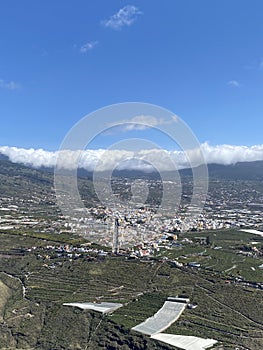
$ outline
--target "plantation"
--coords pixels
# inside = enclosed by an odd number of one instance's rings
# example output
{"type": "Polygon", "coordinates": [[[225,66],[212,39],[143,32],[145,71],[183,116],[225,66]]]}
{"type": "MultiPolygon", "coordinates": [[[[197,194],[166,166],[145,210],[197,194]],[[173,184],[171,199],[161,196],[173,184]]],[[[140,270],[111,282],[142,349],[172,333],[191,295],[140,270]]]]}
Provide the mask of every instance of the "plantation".
{"type": "MultiPolygon", "coordinates": [[[[225,241],[223,233],[216,233],[215,242],[205,247],[196,243],[161,251],[154,259],[148,261],[128,260],[124,257],[98,257],[89,260],[84,254],[78,258],[58,257],[45,247],[51,244],[59,246],[64,238],[67,244],[73,237],[58,235],[53,235],[52,239],[33,232],[6,232],[1,235],[2,241],[0,267],[0,293],[1,297],[0,312],[2,316],[2,329],[0,333],[0,347],[29,349],[106,349],[157,349],[170,349],[172,348],[150,339],[130,329],[158,311],[169,296],[183,295],[189,297],[192,303],[196,303],[198,308],[185,310],[181,316],[166,332],[174,334],[191,335],[216,339],[226,348],[238,347],[256,350],[261,350],[263,345],[263,324],[262,320],[263,300],[263,291],[242,284],[226,283],[228,279],[233,282],[236,274],[241,274],[250,281],[262,281],[262,270],[251,270],[251,266],[257,266],[260,261],[254,258],[241,256],[236,253],[235,245],[249,243],[252,237],[237,233],[238,237],[227,231],[225,241]],[[105,301],[122,303],[123,307],[117,310],[111,315],[101,315],[97,313],[63,306],[64,302],[79,302],[105,301]],[[197,269],[186,267],[189,261],[198,261],[202,267],[197,269]],[[171,261],[175,258],[185,263],[182,268],[177,268],[171,261]],[[220,242],[223,248],[218,251],[212,247],[220,242]],[[169,260],[163,260],[162,256],[167,256],[169,260]],[[234,265],[238,265],[237,269],[230,269],[234,265]],[[32,245],[37,248],[31,251],[32,245]]],[[[74,237],[76,244],[85,243],[80,238],[74,237]]]]}

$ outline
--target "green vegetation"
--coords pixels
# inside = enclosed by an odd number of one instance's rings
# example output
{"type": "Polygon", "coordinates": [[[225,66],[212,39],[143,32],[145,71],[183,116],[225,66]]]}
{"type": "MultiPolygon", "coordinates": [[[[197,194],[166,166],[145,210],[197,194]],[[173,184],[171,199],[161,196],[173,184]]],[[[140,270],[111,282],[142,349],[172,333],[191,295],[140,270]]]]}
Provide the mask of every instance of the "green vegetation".
{"type": "Polygon", "coordinates": [[[20,229],[21,230],[16,229],[18,230],[5,230],[2,234],[2,235],[6,234],[11,235],[30,237],[51,242],[67,244],[84,244],[88,242],[86,239],[78,235],[72,235],[71,233],[65,232],[60,233],[38,232],[32,231],[20,229]]]}
{"type": "MultiPolygon", "coordinates": [[[[154,268],[150,265],[127,262],[122,259],[107,259],[99,261],[89,262],[84,259],[73,260],[65,259],[47,259],[42,248],[43,240],[22,235],[22,242],[24,246],[33,244],[41,249],[33,253],[29,252],[21,256],[11,255],[11,251],[6,250],[6,254],[0,258],[0,276],[1,313],[3,317],[2,327],[0,333],[0,349],[7,349],[128,349],[158,349],[169,350],[168,346],[161,345],[139,334],[132,334],[130,330],[111,320],[111,316],[103,316],[97,313],[83,311],[73,308],[62,306],[63,302],[72,301],[93,301],[98,299],[126,302],[131,302],[141,290],[145,290],[148,282],[154,272],[154,268]],[[23,297],[23,285],[26,289],[26,298],[23,297]],[[41,250],[43,257],[38,256],[41,250]],[[145,273],[150,277],[144,278],[145,273]],[[123,285],[122,289],[115,288],[123,285]],[[49,268],[56,265],[54,269],[49,268]]],[[[10,246],[16,245],[17,235],[9,235],[5,233],[3,237],[10,240],[10,246]]]]}
{"type": "MultiPolygon", "coordinates": [[[[177,334],[193,335],[214,338],[222,342],[226,348],[241,347],[256,350],[262,349],[263,341],[262,307],[263,303],[262,291],[245,286],[225,283],[225,275],[220,272],[239,260],[239,256],[232,252],[195,245],[192,249],[189,245],[180,249],[176,247],[166,253],[185,255],[206,251],[214,257],[209,260],[201,254],[200,261],[204,268],[198,269],[185,268],[177,269],[170,263],[156,260],[143,262],[136,260],[127,260],[123,257],[102,257],[90,262],[84,257],[76,259],[54,257],[45,247],[53,242],[43,240],[43,237],[5,233],[1,237],[3,241],[0,263],[0,270],[5,272],[0,274],[0,293],[1,297],[0,314],[3,318],[0,336],[0,348],[13,349],[119,349],[168,349],[170,348],[129,330],[134,326],[152,315],[161,307],[168,296],[183,295],[190,296],[191,302],[199,304],[196,309],[186,310],[181,317],[167,332],[177,334]],[[63,302],[84,301],[100,301],[122,302],[124,306],[110,315],[103,316],[97,313],[85,311],[63,306],[63,302]],[[33,251],[18,255],[12,253],[14,248],[34,246],[38,247],[33,251]],[[219,267],[207,270],[205,263],[215,262],[217,258],[219,267]],[[26,287],[26,299],[23,298],[22,286],[26,287]],[[227,255],[230,259],[222,263],[227,255]]],[[[221,244],[226,243],[232,233],[226,231],[226,241],[220,236],[221,244]]],[[[241,266],[242,272],[246,271],[241,266]]]]}
{"type": "MultiPolygon", "coordinates": [[[[72,349],[99,350],[156,349],[167,350],[172,348],[131,331],[132,327],[151,316],[161,307],[168,296],[185,295],[198,307],[194,309],[186,309],[178,321],[167,330],[168,333],[192,335],[214,338],[223,343],[224,349],[261,350],[263,346],[263,291],[252,287],[263,283],[262,270],[257,267],[263,263],[262,254],[254,255],[252,240],[257,242],[256,246],[262,252],[263,238],[235,230],[192,232],[179,235],[180,245],[167,249],[161,249],[152,260],[129,260],[124,257],[100,256],[95,253],[86,253],[77,255],[69,253],[57,254],[57,247],[65,245],[79,247],[88,243],[84,238],[65,232],[52,190],[52,175],[5,161],[0,164],[0,194],[3,199],[3,209],[0,213],[3,226],[8,215],[14,218],[26,216],[31,219],[37,218],[38,226],[28,225],[3,230],[0,234],[0,349],[22,349],[53,350],[72,349]],[[103,301],[121,302],[124,306],[110,315],[101,315],[97,313],[64,306],[63,302],[76,302],[103,301]],[[201,267],[196,269],[186,265],[191,262],[199,262],[201,267]],[[184,264],[180,269],[174,266],[173,259],[184,264]],[[19,212],[12,208],[12,204],[19,206],[19,212]],[[193,243],[183,242],[184,238],[191,239],[193,243]],[[58,223],[54,228],[51,223],[58,223]]],[[[81,178],[79,182],[79,187],[86,205],[91,205],[96,200],[90,180],[81,178]]],[[[262,191],[262,185],[258,182],[250,182],[247,191],[252,193],[251,189],[255,184],[262,191]]],[[[92,244],[90,248],[101,249],[98,245],[92,244]]],[[[239,183],[236,192],[242,187],[247,187],[239,183]]],[[[154,200],[157,193],[156,188],[152,194],[154,200]]],[[[216,179],[213,187],[218,188],[216,179]]]]}

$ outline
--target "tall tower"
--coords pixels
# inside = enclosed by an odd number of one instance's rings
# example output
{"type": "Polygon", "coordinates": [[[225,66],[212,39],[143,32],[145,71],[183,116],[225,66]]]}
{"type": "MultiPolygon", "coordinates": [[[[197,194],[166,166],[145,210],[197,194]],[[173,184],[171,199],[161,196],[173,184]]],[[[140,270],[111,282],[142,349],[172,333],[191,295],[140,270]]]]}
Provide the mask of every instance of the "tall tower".
{"type": "Polygon", "coordinates": [[[112,251],[114,254],[118,254],[119,252],[119,222],[118,218],[115,218],[114,224],[113,239],[112,251]]]}

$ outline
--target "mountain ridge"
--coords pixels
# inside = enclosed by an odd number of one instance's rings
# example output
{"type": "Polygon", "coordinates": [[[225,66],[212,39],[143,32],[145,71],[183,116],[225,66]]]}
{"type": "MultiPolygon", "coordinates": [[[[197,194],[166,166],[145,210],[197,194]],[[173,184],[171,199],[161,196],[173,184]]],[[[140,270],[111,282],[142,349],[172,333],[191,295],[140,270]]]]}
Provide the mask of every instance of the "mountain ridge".
{"type": "MultiPolygon", "coordinates": [[[[253,161],[249,162],[237,162],[237,163],[228,165],[213,163],[207,165],[209,176],[210,178],[214,178],[230,180],[263,180],[263,161],[253,161]]],[[[33,174],[40,176],[48,173],[53,175],[54,171],[54,168],[48,167],[44,167],[36,168],[29,165],[11,162],[8,157],[0,153],[0,160],[1,172],[3,172],[3,167],[6,168],[5,174],[8,175],[8,171],[15,175],[14,170],[27,172],[28,177],[31,169],[33,174]]],[[[112,175],[116,177],[145,178],[160,179],[160,175],[157,171],[147,172],[139,170],[114,170],[112,175]]],[[[78,171],[78,175],[80,178],[85,177],[92,179],[93,175],[93,172],[79,167],[78,171]]],[[[185,168],[178,171],[181,176],[192,176],[192,168],[185,168]]],[[[174,172],[165,171],[161,173],[166,176],[172,175],[174,172]]]]}

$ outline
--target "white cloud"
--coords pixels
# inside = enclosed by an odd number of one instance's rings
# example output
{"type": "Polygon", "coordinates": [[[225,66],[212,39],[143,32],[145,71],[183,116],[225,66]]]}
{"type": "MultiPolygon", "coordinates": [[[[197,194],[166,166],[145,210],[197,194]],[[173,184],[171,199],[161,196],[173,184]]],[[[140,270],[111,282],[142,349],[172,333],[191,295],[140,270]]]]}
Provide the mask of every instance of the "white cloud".
{"type": "Polygon", "coordinates": [[[101,22],[106,27],[113,28],[111,29],[119,30],[123,27],[125,26],[129,26],[137,19],[138,15],[141,15],[142,13],[137,7],[130,5],[126,5],[108,19],[101,22]]]}
{"type": "Polygon", "coordinates": [[[211,163],[215,163],[227,165],[234,164],[238,162],[255,161],[259,160],[263,160],[263,145],[255,145],[250,147],[246,146],[224,145],[211,146],[207,143],[203,143],[201,146],[202,151],[208,164],[211,163]]]}
{"type": "Polygon", "coordinates": [[[93,49],[98,43],[98,41],[90,41],[92,42],[88,42],[81,46],[80,49],[80,53],[85,53],[93,49]]]}
{"type": "MultiPolygon", "coordinates": [[[[167,124],[170,124],[178,121],[178,117],[177,116],[173,116],[170,120],[163,118],[158,118],[153,116],[147,115],[139,115],[129,119],[119,121],[117,125],[121,125],[119,127],[117,126],[119,132],[120,131],[121,131],[143,130],[156,127],[167,124]]],[[[109,126],[116,126],[116,124],[109,124],[109,126]]]]}
{"type": "Polygon", "coordinates": [[[229,80],[231,81],[228,81],[227,85],[234,87],[240,87],[240,83],[238,81],[234,80],[229,80]]]}
{"type": "Polygon", "coordinates": [[[15,90],[19,88],[20,86],[19,84],[13,81],[6,81],[2,79],[0,79],[0,88],[11,90],[15,90]]]}
{"type": "MultiPolygon", "coordinates": [[[[113,169],[117,167],[121,169],[140,169],[148,172],[151,168],[150,163],[162,170],[171,170],[171,159],[175,164],[178,169],[184,168],[189,166],[185,152],[181,151],[168,151],[160,149],[147,149],[138,151],[116,150],[107,150],[99,149],[97,150],[73,151],[62,151],[63,163],[63,167],[71,170],[74,159],[81,154],[79,166],[90,171],[97,166],[99,161],[102,163],[99,168],[105,170],[113,169]]],[[[239,162],[263,160],[263,145],[247,146],[223,145],[211,146],[207,143],[202,143],[201,149],[208,164],[214,163],[228,165],[239,162]]],[[[41,149],[26,149],[14,147],[2,146],[0,152],[8,157],[13,162],[20,163],[38,168],[42,166],[49,167],[54,167],[57,161],[58,151],[52,152],[41,149]]],[[[191,151],[192,159],[194,162],[195,151],[191,151]]]]}
{"type": "Polygon", "coordinates": [[[6,146],[2,146],[1,148],[0,146],[0,153],[1,153],[9,157],[10,161],[27,165],[33,166],[37,168],[42,167],[40,166],[52,167],[56,164],[57,154],[57,152],[52,152],[46,151],[42,149],[28,149],[13,147],[6,146]]]}
{"type": "Polygon", "coordinates": [[[123,128],[124,131],[137,130],[144,130],[148,128],[155,127],[156,127],[168,122],[164,120],[165,119],[153,117],[155,116],[139,115],[141,116],[136,116],[131,119],[131,120],[125,122],[128,124],[124,124],[122,128],[123,128]]]}

